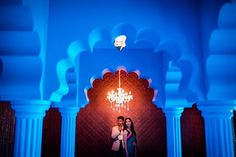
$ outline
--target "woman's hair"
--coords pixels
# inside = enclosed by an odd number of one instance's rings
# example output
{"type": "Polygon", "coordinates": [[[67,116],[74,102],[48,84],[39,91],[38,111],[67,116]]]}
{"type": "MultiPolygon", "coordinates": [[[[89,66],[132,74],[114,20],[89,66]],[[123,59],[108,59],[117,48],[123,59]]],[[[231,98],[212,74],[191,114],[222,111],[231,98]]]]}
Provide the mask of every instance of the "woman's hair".
{"type": "Polygon", "coordinates": [[[130,120],[131,124],[130,129],[135,136],[136,136],[136,133],[134,129],[134,125],[132,120],[130,119],[132,118],[127,117],[126,119],[125,117],[124,126],[124,130],[126,130],[127,129],[126,120],[130,120]]]}

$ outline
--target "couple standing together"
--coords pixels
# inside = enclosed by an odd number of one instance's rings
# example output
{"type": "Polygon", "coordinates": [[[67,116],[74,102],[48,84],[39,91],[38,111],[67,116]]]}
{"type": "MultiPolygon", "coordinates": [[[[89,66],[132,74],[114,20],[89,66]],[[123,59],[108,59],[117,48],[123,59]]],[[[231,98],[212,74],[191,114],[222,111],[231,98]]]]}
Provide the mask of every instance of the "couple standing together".
{"type": "Polygon", "coordinates": [[[125,120],[123,116],[119,116],[118,118],[117,116],[117,125],[113,127],[112,128],[112,135],[113,142],[112,149],[113,157],[136,157],[136,148],[137,146],[136,133],[134,129],[134,125],[131,119],[132,118],[126,118],[125,120]]]}

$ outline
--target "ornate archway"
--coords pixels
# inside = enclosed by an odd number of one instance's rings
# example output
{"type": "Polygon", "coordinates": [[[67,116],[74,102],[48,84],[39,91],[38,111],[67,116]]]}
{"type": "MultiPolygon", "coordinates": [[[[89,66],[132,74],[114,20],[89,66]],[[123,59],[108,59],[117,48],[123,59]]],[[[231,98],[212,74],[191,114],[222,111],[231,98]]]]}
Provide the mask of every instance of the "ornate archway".
{"type": "Polygon", "coordinates": [[[96,79],[92,82],[92,87],[88,91],[89,102],[85,108],[81,109],[77,117],[76,134],[76,155],[81,157],[94,156],[111,157],[111,147],[112,143],[111,134],[111,127],[115,125],[117,116],[122,115],[125,117],[131,117],[133,120],[135,125],[135,129],[137,133],[138,147],[138,153],[140,157],[153,156],[166,156],[167,149],[166,146],[166,127],[165,116],[161,109],[156,107],[152,102],[154,95],[154,90],[150,88],[150,84],[148,80],[139,77],[137,73],[133,72],[129,73],[123,70],[121,70],[120,76],[122,84],[122,88],[127,91],[131,91],[134,98],[133,100],[129,102],[130,109],[129,111],[122,109],[120,113],[111,109],[110,106],[110,102],[106,100],[107,92],[116,88],[119,75],[118,70],[113,73],[109,72],[105,73],[102,78],[96,79]]]}

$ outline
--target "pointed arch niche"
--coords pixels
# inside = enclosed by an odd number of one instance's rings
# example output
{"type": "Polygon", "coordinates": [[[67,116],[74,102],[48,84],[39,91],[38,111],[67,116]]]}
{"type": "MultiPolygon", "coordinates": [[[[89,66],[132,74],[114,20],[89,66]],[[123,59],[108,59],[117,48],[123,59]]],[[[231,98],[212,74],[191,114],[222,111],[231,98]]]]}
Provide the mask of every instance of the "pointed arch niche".
{"type": "Polygon", "coordinates": [[[111,134],[111,127],[115,125],[117,116],[121,115],[125,117],[131,117],[134,123],[137,134],[138,146],[138,153],[140,157],[151,156],[166,156],[167,149],[166,146],[166,125],[165,116],[161,109],[156,107],[153,103],[153,99],[155,95],[154,90],[150,86],[150,81],[144,78],[140,78],[138,72],[126,72],[126,70],[120,68],[120,73],[121,87],[126,91],[131,91],[133,96],[133,100],[129,102],[130,109],[129,111],[122,109],[120,113],[111,109],[110,106],[110,102],[106,100],[107,92],[116,89],[118,85],[118,81],[119,73],[117,69],[114,73],[110,72],[105,72],[101,78],[93,80],[91,88],[87,91],[89,102],[86,107],[81,109],[77,117],[76,134],[76,155],[81,157],[92,156],[98,156],[111,157],[111,147],[112,143],[111,134]]]}

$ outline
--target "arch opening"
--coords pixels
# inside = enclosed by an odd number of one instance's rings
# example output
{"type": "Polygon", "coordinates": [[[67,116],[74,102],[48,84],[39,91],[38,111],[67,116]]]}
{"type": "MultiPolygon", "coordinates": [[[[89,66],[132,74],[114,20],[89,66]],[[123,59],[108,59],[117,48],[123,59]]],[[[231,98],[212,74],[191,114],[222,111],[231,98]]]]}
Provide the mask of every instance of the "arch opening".
{"type": "Polygon", "coordinates": [[[111,129],[116,123],[116,118],[120,115],[131,118],[134,123],[139,145],[138,154],[141,156],[153,155],[158,156],[166,156],[166,131],[165,116],[161,109],[156,107],[153,103],[154,91],[150,86],[149,80],[142,78],[140,78],[137,72],[128,72],[124,69],[121,69],[120,72],[122,88],[126,91],[132,91],[133,99],[130,103],[130,110],[121,110],[121,112],[113,111],[110,107],[110,102],[106,100],[107,92],[118,87],[118,82],[119,72],[117,69],[114,73],[107,71],[103,74],[102,78],[96,79],[92,82],[92,88],[88,89],[87,94],[89,101],[88,105],[80,110],[77,118],[76,141],[76,153],[80,154],[80,156],[111,156],[111,145],[112,147],[111,129]],[[97,140],[93,140],[95,136],[97,140]],[[158,140],[153,140],[154,138],[158,140]],[[92,141],[94,142],[87,142],[92,141]]]}

